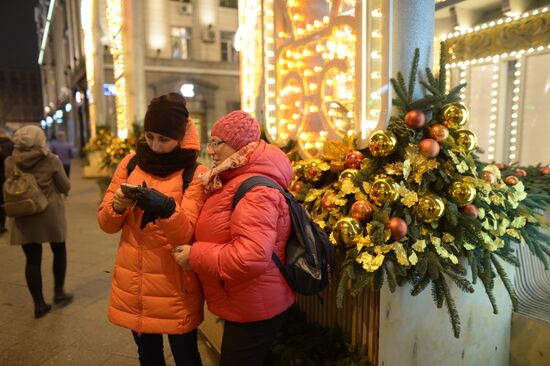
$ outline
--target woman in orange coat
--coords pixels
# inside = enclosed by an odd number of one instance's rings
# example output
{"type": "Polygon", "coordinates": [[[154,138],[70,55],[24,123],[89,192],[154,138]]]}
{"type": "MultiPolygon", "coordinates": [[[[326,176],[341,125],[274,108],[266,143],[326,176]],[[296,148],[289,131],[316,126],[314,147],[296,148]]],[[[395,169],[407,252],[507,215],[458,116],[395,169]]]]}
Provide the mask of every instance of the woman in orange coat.
{"type": "Polygon", "coordinates": [[[125,157],[117,168],[98,211],[98,220],[102,229],[108,233],[122,232],[114,269],[108,319],[115,324],[132,330],[137,346],[141,365],[164,365],[162,334],[167,334],[176,365],[201,365],[197,344],[197,328],[203,319],[203,296],[197,277],[193,272],[183,270],[175,261],[172,255],[172,249],[181,244],[193,242],[194,229],[205,198],[198,174],[207,170],[202,166],[197,166],[196,160],[200,146],[197,132],[185,106],[185,100],[181,95],[172,93],[151,100],[144,121],[145,139],[139,141],[136,152],[125,157]],[[121,189],[123,183],[142,186],[132,195],[125,196],[121,189]],[[184,190],[184,178],[195,168],[190,185],[184,190]]]}

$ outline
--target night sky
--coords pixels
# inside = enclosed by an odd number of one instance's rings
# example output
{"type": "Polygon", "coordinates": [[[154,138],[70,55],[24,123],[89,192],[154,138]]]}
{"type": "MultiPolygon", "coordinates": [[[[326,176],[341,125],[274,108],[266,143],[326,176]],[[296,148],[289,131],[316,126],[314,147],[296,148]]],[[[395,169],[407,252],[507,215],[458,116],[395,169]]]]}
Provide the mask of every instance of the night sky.
{"type": "Polygon", "coordinates": [[[0,0],[0,67],[38,67],[38,42],[36,32],[36,26],[34,20],[34,7],[38,0],[0,0]]]}

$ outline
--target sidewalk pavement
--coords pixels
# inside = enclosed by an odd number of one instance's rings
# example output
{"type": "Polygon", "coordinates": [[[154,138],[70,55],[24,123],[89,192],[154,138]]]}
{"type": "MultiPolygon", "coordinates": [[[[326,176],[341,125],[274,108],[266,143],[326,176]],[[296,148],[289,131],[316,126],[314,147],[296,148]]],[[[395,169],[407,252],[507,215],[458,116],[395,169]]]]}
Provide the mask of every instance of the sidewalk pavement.
{"type": "MultiPolygon", "coordinates": [[[[32,300],[25,283],[24,271],[25,261],[21,247],[8,245],[9,232],[0,236],[0,366],[23,366],[104,365],[120,366],[138,365],[137,350],[130,331],[111,324],[107,318],[107,311],[111,281],[111,274],[120,234],[108,235],[101,231],[97,224],[96,213],[100,198],[99,189],[94,179],[82,179],[80,163],[76,158],[72,163],[71,176],[72,189],[65,203],[68,226],[67,251],[68,263],[66,289],[75,295],[73,303],[63,308],[54,308],[47,316],[35,320],[32,300]]],[[[48,244],[43,244],[42,268],[44,295],[47,301],[52,301],[53,294],[52,255],[48,244]]],[[[204,366],[218,365],[217,356],[200,333],[199,347],[204,366]]],[[[168,365],[175,365],[165,336],[165,357],[168,365]]]]}

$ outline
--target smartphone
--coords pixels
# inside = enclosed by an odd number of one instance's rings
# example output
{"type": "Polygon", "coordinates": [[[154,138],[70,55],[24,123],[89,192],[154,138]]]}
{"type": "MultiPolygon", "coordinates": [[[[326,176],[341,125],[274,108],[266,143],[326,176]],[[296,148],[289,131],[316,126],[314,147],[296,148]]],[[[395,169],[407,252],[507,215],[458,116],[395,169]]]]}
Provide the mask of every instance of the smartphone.
{"type": "Polygon", "coordinates": [[[140,186],[130,184],[126,183],[122,183],[121,185],[121,189],[124,195],[128,198],[136,200],[136,196],[140,191],[140,186]]]}

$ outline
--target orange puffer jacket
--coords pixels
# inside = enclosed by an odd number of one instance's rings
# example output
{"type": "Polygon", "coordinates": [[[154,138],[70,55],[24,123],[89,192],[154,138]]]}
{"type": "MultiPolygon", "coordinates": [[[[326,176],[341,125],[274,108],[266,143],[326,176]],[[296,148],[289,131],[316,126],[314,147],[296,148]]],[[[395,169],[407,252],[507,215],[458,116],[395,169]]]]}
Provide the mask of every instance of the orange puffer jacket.
{"type": "MultiPolygon", "coordinates": [[[[127,165],[133,153],[123,159],[116,171],[98,211],[99,226],[107,233],[115,233],[122,229],[118,251],[114,267],[108,319],[115,324],[137,332],[150,333],[177,334],[186,333],[196,328],[203,321],[203,294],[197,277],[193,272],[185,271],[175,262],[171,250],[175,246],[192,243],[197,219],[205,199],[203,188],[197,175],[207,170],[204,166],[198,166],[191,183],[183,195],[182,190],[182,169],[165,177],[157,177],[143,171],[137,166],[127,177],[127,165]],[[148,188],[153,188],[174,198],[176,202],[176,209],[173,215],[166,219],[157,219],[155,223],[148,224],[143,230],[139,228],[143,212],[140,208],[128,209],[120,215],[113,210],[112,201],[115,192],[123,182],[139,185],[145,181],[148,188]]],[[[200,150],[197,132],[192,122],[187,125],[186,135],[182,143],[182,147],[200,150]]]]}
{"type": "Polygon", "coordinates": [[[255,187],[242,198],[236,208],[232,209],[233,199],[237,189],[244,180],[255,175],[262,175],[271,178],[282,187],[287,187],[291,182],[293,175],[292,168],[287,156],[279,149],[262,141],[246,165],[221,173],[223,187],[208,197],[198,220],[196,230],[196,240],[190,251],[190,266],[200,277],[209,310],[223,319],[238,322],[250,322],[268,319],[281,313],[290,307],[295,301],[295,295],[276,266],[271,257],[274,251],[284,262],[286,242],[290,234],[291,224],[288,206],[285,199],[277,190],[266,187],[255,187]]]}

